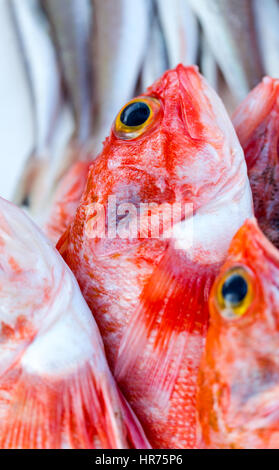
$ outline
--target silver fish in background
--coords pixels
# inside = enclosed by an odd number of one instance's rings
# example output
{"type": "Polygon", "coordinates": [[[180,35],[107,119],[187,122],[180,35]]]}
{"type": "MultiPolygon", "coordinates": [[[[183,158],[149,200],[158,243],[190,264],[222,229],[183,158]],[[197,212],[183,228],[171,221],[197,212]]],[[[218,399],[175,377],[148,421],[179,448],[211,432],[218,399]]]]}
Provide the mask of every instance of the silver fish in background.
{"type": "Polygon", "coordinates": [[[125,448],[130,447],[149,448],[149,444],[137,419],[120,393],[107,364],[102,340],[98,328],[73,275],[58,253],[21,209],[0,198],[0,275],[1,295],[0,318],[1,323],[0,338],[1,343],[0,356],[0,448],[125,448]]]}
{"type": "Polygon", "coordinates": [[[91,157],[90,146],[90,138],[92,130],[92,100],[93,86],[91,64],[91,46],[90,42],[92,29],[92,6],[89,0],[40,0],[51,24],[54,42],[57,48],[67,92],[73,107],[75,119],[75,131],[64,157],[65,166],[67,170],[59,181],[47,210],[44,225],[47,236],[56,243],[61,234],[58,229],[67,225],[69,217],[75,210],[81,196],[86,179],[89,164],[87,160],[91,157]],[[68,169],[69,163],[73,163],[68,169]]]}
{"type": "Polygon", "coordinates": [[[198,26],[197,21],[190,8],[186,0],[156,0],[159,16],[164,34],[168,54],[169,66],[170,68],[174,68],[177,64],[182,63],[185,65],[195,64],[197,60],[198,46],[198,26]]]}
{"type": "Polygon", "coordinates": [[[201,42],[200,65],[202,73],[212,87],[217,91],[218,89],[218,67],[213,53],[206,37],[203,32],[201,35],[201,42]]]}
{"type": "Polygon", "coordinates": [[[219,68],[218,71],[218,84],[217,89],[218,93],[222,100],[229,115],[232,116],[233,112],[234,112],[236,107],[238,104],[238,100],[235,95],[232,91],[224,77],[221,70],[219,68]]]}
{"type": "MultiPolygon", "coordinates": [[[[63,97],[61,80],[55,50],[48,33],[48,24],[37,0],[11,0],[9,4],[18,34],[18,40],[25,62],[27,75],[29,82],[33,106],[34,126],[36,139],[34,149],[19,185],[19,189],[15,198],[16,202],[22,202],[28,195],[31,211],[35,214],[40,211],[48,199],[53,187],[55,179],[59,171],[61,156],[54,158],[55,152],[54,143],[57,138],[57,128],[59,128],[59,121],[65,119],[64,114],[68,115],[63,105],[63,97]]],[[[66,122],[71,118],[67,117],[66,122]]]]}
{"type": "Polygon", "coordinates": [[[151,2],[147,0],[139,0],[135,1],[127,0],[91,0],[93,5],[92,63],[93,67],[94,97],[94,153],[97,154],[101,148],[103,139],[109,134],[111,124],[119,109],[133,96],[146,50],[150,20],[151,2]]]}
{"type": "Polygon", "coordinates": [[[92,86],[91,71],[90,40],[91,22],[92,18],[90,0],[41,0],[41,3],[46,12],[51,25],[54,42],[57,48],[59,58],[61,62],[63,74],[68,94],[73,107],[76,125],[76,138],[79,144],[84,144],[90,136],[92,128],[92,86]]]}
{"type": "Polygon", "coordinates": [[[251,88],[259,82],[262,76],[262,69],[260,57],[257,47],[257,43],[253,17],[252,0],[189,0],[190,4],[200,20],[205,33],[218,64],[221,69],[228,84],[236,98],[240,100],[244,98],[251,88]]]}
{"type": "Polygon", "coordinates": [[[1,124],[0,129],[1,148],[0,169],[0,194],[7,199],[12,199],[18,187],[19,182],[29,156],[33,149],[35,136],[34,131],[31,96],[22,56],[9,7],[9,0],[2,0],[0,3],[0,28],[1,32],[0,51],[1,58],[0,65],[0,120],[1,124]]]}
{"type": "Polygon", "coordinates": [[[257,36],[265,73],[275,78],[279,77],[279,35],[278,31],[279,25],[279,4],[278,0],[253,0],[257,36]]]}
{"type": "Polygon", "coordinates": [[[148,42],[148,46],[144,60],[141,75],[141,91],[146,89],[152,83],[163,74],[163,72],[169,68],[166,46],[161,26],[159,22],[158,15],[153,10],[153,17],[149,33],[148,42]]]}

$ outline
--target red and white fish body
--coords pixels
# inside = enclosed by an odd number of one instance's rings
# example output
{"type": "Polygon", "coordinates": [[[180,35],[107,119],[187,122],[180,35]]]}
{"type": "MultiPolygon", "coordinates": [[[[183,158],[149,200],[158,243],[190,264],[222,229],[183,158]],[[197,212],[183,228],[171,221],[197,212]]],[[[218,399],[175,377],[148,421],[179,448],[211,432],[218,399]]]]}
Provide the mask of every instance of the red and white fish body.
{"type": "Polygon", "coordinates": [[[278,365],[279,329],[279,284],[278,280],[279,264],[279,252],[268,240],[261,231],[255,219],[248,219],[232,240],[228,255],[219,275],[215,282],[210,295],[210,322],[205,349],[201,363],[198,384],[198,410],[201,433],[205,446],[209,448],[279,448],[279,403],[278,399],[279,381],[278,365]]]}
{"type": "Polygon", "coordinates": [[[196,446],[195,389],[197,371],[207,329],[208,315],[207,301],[209,290],[232,237],[244,220],[252,214],[251,194],[243,153],[226,112],[220,100],[194,67],[180,66],[167,72],[146,93],[125,105],[118,115],[101,154],[91,166],[85,190],[73,222],[58,243],[58,248],[77,278],[83,293],[101,330],[109,360],[124,393],[139,416],[153,447],[192,447],[196,446]],[[139,229],[131,237],[111,236],[92,236],[96,226],[96,204],[103,208],[106,218],[103,227],[107,231],[110,197],[115,197],[117,227],[123,229],[123,222],[139,220],[144,228],[149,221],[148,210],[153,214],[170,204],[173,210],[172,216],[168,217],[165,232],[159,223],[159,237],[143,236],[139,229]],[[130,126],[128,117],[130,112],[134,113],[134,125],[130,126]],[[141,203],[155,204],[152,209],[143,209],[141,203]],[[130,218],[125,220],[127,206],[130,218]],[[148,108],[148,118],[143,117],[148,108]]]}
{"type": "Polygon", "coordinates": [[[108,448],[149,447],[148,442],[139,423],[120,393],[107,364],[102,340],[97,326],[72,274],[58,253],[26,215],[17,207],[0,198],[0,336],[0,448],[108,448]]]}

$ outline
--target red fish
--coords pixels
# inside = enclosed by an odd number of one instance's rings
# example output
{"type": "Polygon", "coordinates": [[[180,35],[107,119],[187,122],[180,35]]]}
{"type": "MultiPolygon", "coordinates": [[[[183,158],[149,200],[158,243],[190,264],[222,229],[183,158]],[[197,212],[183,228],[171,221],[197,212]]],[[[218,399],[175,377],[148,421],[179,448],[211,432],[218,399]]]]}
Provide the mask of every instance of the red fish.
{"type": "Polygon", "coordinates": [[[279,120],[279,80],[269,77],[265,77],[261,83],[251,91],[245,100],[238,107],[233,117],[233,122],[244,152],[248,169],[248,173],[253,195],[255,215],[261,228],[267,237],[279,248],[279,160],[278,156],[279,120]]]}
{"type": "Polygon", "coordinates": [[[200,356],[207,328],[208,313],[207,304],[208,292],[233,235],[252,210],[251,197],[244,157],[230,121],[220,100],[194,67],[179,66],[175,69],[168,71],[141,96],[131,101],[120,110],[102,152],[90,168],[87,184],[73,222],[60,240],[58,247],[77,278],[83,293],[101,330],[110,363],[127,398],[138,415],[154,448],[194,447],[196,443],[195,422],[195,385],[200,356]],[[128,238],[110,233],[109,215],[113,212],[109,206],[111,196],[115,197],[117,229],[134,222],[135,231],[128,238]],[[158,237],[147,230],[147,225],[161,209],[165,209],[166,226],[157,218],[158,237]],[[96,225],[106,231],[106,236],[96,235],[96,225]],[[193,227],[193,242],[187,238],[193,227]],[[153,204],[147,210],[141,203],[153,204]],[[168,203],[172,209],[172,214],[167,212],[168,203]]]}
{"type": "Polygon", "coordinates": [[[215,283],[210,296],[210,323],[205,350],[201,364],[199,378],[198,407],[201,430],[205,446],[212,448],[279,448],[279,376],[278,359],[279,337],[279,252],[268,240],[260,230],[255,219],[250,219],[244,224],[232,241],[227,259],[215,283]]]}
{"type": "Polygon", "coordinates": [[[89,169],[91,162],[81,160],[74,163],[60,181],[56,190],[54,196],[50,209],[50,212],[45,225],[45,232],[49,239],[50,239],[55,245],[61,236],[65,231],[72,220],[81,198],[86,182],[89,169]]]}
{"type": "Polygon", "coordinates": [[[0,448],[105,448],[150,447],[140,425],[120,393],[110,371],[105,357],[103,343],[96,324],[72,274],[58,253],[26,215],[18,208],[0,198],[0,344],[0,448]]]}

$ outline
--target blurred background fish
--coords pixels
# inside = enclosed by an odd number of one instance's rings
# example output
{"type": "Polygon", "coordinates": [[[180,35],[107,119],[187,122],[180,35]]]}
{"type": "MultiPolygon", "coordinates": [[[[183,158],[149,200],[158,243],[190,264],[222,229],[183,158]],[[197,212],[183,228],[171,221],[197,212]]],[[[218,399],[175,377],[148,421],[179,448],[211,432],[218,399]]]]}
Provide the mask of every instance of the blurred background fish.
{"type": "MultiPolygon", "coordinates": [[[[129,99],[141,93],[165,71],[180,62],[186,65],[197,64],[201,72],[221,97],[229,113],[233,113],[240,102],[266,73],[275,78],[279,75],[279,34],[278,30],[279,4],[277,0],[160,0],[116,1],[110,0],[0,0],[2,40],[0,46],[2,53],[0,81],[1,104],[0,125],[3,156],[0,165],[0,195],[26,208],[41,226],[45,224],[49,213],[57,212],[60,194],[72,194],[71,174],[85,182],[86,169],[101,151],[103,142],[118,111],[129,99]]],[[[81,192],[82,188],[71,199],[71,206],[77,205],[81,192]]]]}

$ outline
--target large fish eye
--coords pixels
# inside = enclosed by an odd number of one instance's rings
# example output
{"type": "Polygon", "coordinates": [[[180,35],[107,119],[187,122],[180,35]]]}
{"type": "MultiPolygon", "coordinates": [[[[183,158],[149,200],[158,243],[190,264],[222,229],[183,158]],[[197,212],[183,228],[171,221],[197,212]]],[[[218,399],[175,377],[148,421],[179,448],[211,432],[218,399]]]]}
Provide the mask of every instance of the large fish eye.
{"type": "Polygon", "coordinates": [[[223,317],[230,319],[236,318],[241,316],[246,312],[252,301],[253,295],[250,274],[245,268],[239,266],[229,270],[219,280],[217,284],[217,294],[216,292],[218,308],[223,317]]]}
{"type": "Polygon", "coordinates": [[[132,100],[123,107],[116,118],[114,125],[114,133],[118,138],[126,140],[131,140],[136,138],[141,135],[154,124],[156,118],[160,110],[160,101],[153,97],[142,97],[132,100]]]}
{"type": "Polygon", "coordinates": [[[237,306],[241,302],[243,301],[248,291],[248,287],[246,279],[239,274],[234,273],[225,281],[222,287],[222,294],[224,301],[227,305],[237,306]]]}
{"type": "Polygon", "coordinates": [[[149,106],[144,102],[140,101],[136,101],[129,104],[124,108],[120,116],[120,120],[123,125],[131,127],[138,126],[139,126],[145,123],[150,115],[151,111],[149,106]]]}

